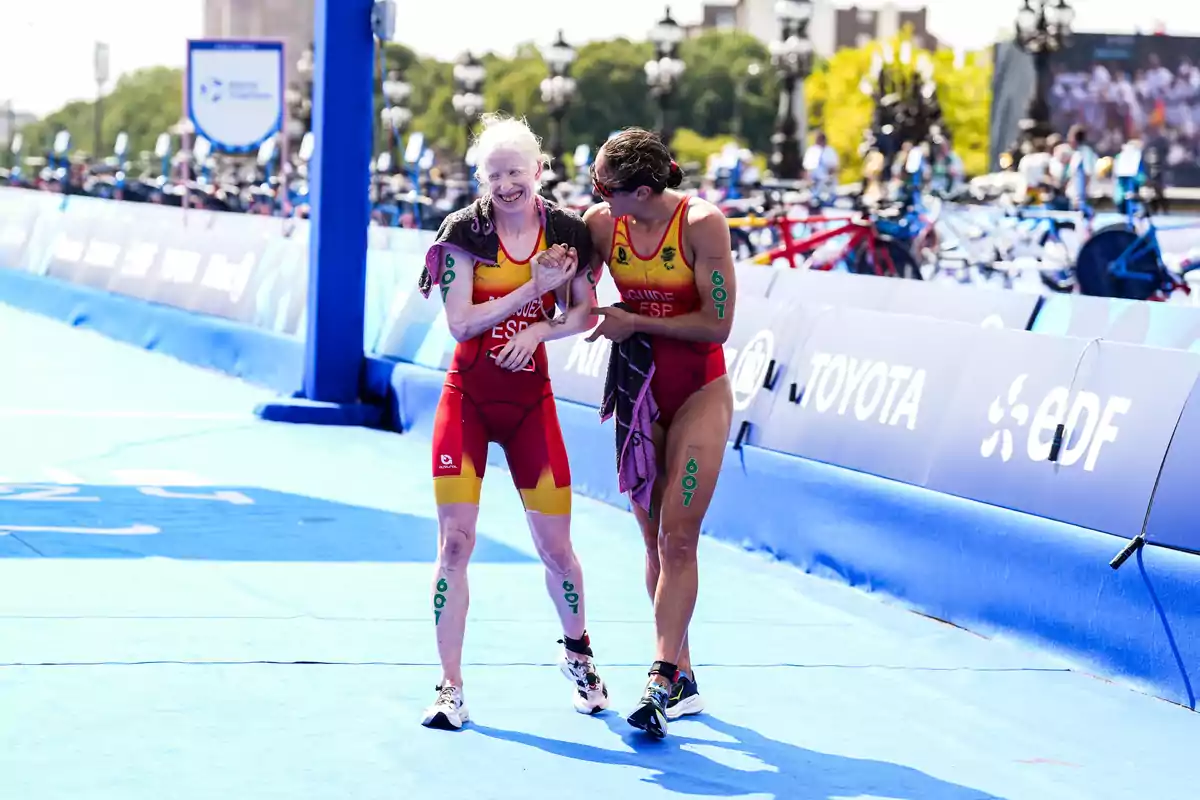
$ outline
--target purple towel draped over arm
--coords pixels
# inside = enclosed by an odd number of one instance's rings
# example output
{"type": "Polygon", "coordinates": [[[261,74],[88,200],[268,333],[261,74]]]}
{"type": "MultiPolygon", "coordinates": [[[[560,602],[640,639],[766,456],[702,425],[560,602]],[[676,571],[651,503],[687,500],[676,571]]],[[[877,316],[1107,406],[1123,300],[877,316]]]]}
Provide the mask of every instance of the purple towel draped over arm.
{"type": "Polygon", "coordinates": [[[655,368],[650,338],[642,334],[636,334],[623,342],[612,346],[600,412],[602,422],[615,415],[616,461],[620,491],[629,495],[633,503],[650,513],[653,486],[657,475],[657,457],[651,427],[658,418],[659,412],[650,387],[655,368]]]}

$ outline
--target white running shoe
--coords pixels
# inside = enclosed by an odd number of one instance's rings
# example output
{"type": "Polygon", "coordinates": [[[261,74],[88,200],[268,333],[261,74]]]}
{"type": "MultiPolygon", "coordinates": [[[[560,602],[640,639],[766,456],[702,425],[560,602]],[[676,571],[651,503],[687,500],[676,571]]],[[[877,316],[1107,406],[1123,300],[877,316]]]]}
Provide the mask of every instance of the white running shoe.
{"type": "Polygon", "coordinates": [[[594,715],[609,707],[609,699],[607,689],[604,683],[598,675],[592,658],[564,650],[560,665],[561,672],[575,685],[572,699],[575,710],[581,714],[594,715]]]}
{"type": "Polygon", "coordinates": [[[461,687],[447,685],[437,687],[439,692],[438,696],[434,704],[427,708],[422,719],[422,725],[426,727],[444,730],[460,730],[464,724],[469,721],[469,713],[463,697],[461,687]]]}

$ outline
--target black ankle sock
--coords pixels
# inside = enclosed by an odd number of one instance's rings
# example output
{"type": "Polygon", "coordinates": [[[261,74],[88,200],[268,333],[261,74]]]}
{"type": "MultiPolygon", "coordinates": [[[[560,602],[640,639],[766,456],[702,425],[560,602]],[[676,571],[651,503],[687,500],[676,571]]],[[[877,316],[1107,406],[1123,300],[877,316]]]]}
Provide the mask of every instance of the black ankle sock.
{"type": "Polygon", "coordinates": [[[573,639],[565,635],[559,642],[569,651],[575,653],[591,657],[594,655],[590,647],[590,639],[586,631],[585,631],[580,639],[573,639]]]}
{"type": "Polygon", "coordinates": [[[668,662],[656,661],[653,664],[648,674],[652,677],[658,675],[666,678],[673,683],[678,680],[679,671],[677,666],[668,662]]]}

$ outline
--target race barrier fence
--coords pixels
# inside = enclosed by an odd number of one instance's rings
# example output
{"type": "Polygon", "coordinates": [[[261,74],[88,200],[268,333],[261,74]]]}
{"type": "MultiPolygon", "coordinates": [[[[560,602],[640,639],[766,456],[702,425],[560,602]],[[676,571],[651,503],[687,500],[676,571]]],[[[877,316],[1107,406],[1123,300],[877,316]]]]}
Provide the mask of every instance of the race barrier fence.
{"type": "MultiPolygon", "coordinates": [[[[1200,661],[1200,554],[1191,470],[1200,437],[1200,354],[1195,351],[1200,309],[1077,297],[1042,298],[1013,292],[848,275],[746,267],[726,353],[736,414],[707,533],[786,558],[803,568],[883,592],[923,612],[984,632],[1017,632],[1107,673],[1194,708],[1193,676],[1200,661]],[[1114,572],[1107,559],[1143,530],[1149,544],[1131,565],[1114,572]]],[[[0,189],[0,290],[0,299],[290,392],[299,385],[307,268],[307,224],[0,189]]],[[[431,234],[394,229],[371,229],[364,345],[373,382],[391,386],[394,421],[403,429],[428,429],[453,344],[438,300],[416,292],[416,275],[431,234]]],[[[613,431],[597,419],[609,345],[577,338],[549,343],[548,352],[577,490],[623,506],[612,466],[613,431]]],[[[607,277],[598,288],[602,304],[616,299],[607,277]]]]}

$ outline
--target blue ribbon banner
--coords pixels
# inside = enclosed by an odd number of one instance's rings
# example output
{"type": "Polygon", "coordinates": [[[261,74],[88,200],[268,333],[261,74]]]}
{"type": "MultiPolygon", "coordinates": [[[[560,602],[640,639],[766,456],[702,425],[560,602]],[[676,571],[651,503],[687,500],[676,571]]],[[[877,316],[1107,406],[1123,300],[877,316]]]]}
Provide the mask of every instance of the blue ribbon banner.
{"type": "Polygon", "coordinates": [[[197,135],[206,138],[216,150],[235,152],[253,151],[282,128],[284,108],[284,47],[280,41],[188,40],[186,96],[189,117],[197,135]]]}

